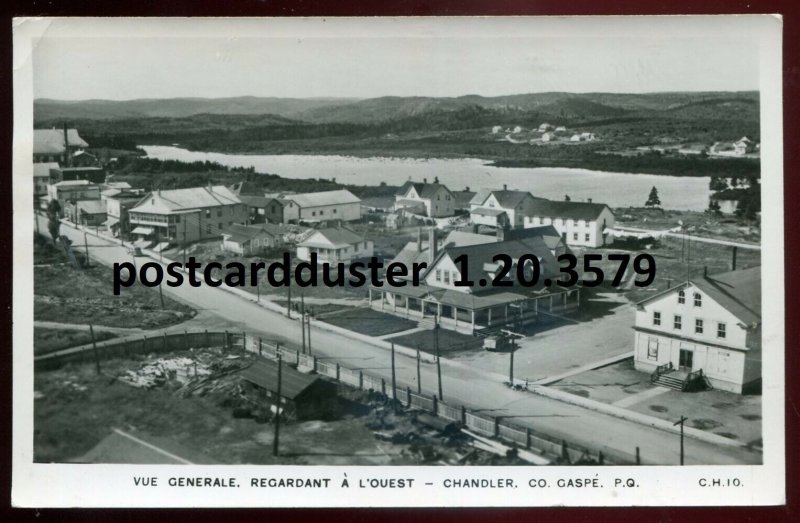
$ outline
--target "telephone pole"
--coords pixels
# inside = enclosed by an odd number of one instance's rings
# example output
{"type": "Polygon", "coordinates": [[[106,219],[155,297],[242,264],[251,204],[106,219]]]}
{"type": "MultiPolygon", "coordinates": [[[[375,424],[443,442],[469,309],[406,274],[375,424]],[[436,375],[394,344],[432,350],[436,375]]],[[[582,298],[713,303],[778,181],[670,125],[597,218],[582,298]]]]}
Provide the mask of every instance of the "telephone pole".
{"type": "Polygon", "coordinates": [[[442,386],[441,367],[439,352],[439,329],[438,316],[434,327],[434,345],[435,355],[437,367],[438,387],[439,399],[442,400],[443,398],[442,386]]]}
{"type": "Polygon", "coordinates": [[[277,389],[275,399],[276,412],[275,413],[275,424],[273,444],[273,456],[278,456],[279,440],[280,419],[281,401],[281,383],[282,377],[281,373],[282,365],[282,360],[281,353],[278,351],[277,368],[277,389]]]}
{"type": "Polygon", "coordinates": [[[307,338],[307,342],[308,354],[310,355],[312,354],[311,337],[311,317],[313,313],[313,307],[309,307],[308,316],[306,320],[307,325],[308,329],[307,338]]]}
{"type": "Polygon", "coordinates": [[[391,346],[391,368],[392,390],[392,394],[393,408],[396,413],[397,410],[397,404],[396,383],[395,360],[395,351],[394,344],[392,341],[391,346]]]}
{"type": "Polygon", "coordinates": [[[287,316],[290,320],[291,318],[291,308],[292,304],[291,293],[291,285],[287,285],[287,316]]]}
{"type": "Polygon", "coordinates": [[[87,234],[85,230],[84,229],[85,250],[85,265],[87,268],[90,267],[89,252],[87,234]]]}
{"type": "Polygon", "coordinates": [[[680,425],[680,465],[684,465],[684,422],[688,420],[685,416],[681,416],[680,420],[674,423],[673,426],[680,425]]]}
{"type": "Polygon", "coordinates": [[[416,360],[417,382],[417,388],[418,394],[422,394],[421,381],[421,372],[420,365],[421,361],[419,345],[417,347],[416,360]]]}
{"type": "Polygon", "coordinates": [[[302,353],[305,354],[306,352],[306,319],[304,303],[304,293],[301,292],[301,321],[302,343],[302,353]]]}

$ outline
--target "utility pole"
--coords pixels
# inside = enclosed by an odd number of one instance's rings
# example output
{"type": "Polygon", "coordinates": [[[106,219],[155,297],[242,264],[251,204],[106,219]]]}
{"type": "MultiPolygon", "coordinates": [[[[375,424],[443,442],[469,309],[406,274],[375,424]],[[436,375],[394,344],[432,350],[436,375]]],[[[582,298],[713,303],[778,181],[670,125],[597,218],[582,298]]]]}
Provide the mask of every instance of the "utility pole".
{"type": "Polygon", "coordinates": [[[513,337],[511,343],[510,359],[509,378],[510,386],[513,387],[514,385],[514,363],[515,341],[513,337]]]}
{"type": "Polygon", "coordinates": [[[85,265],[87,268],[90,267],[89,254],[88,242],[87,235],[86,231],[84,229],[85,250],[85,265]]]}
{"type": "Polygon", "coordinates": [[[95,362],[96,374],[100,374],[101,372],[99,356],[92,324],[89,324],[90,332],[93,348],[93,353],[95,362]]]}
{"type": "Polygon", "coordinates": [[[161,307],[163,310],[165,307],[163,293],[162,284],[159,284],[158,289],[159,287],[159,295],[160,299],[161,307]]]}
{"type": "Polygon", "coordinates": [[[417,347],[416,359],[417,381],[417,386],[418,394],[422,394],[421,381],[421,372],[420,365],[421,361],[419,345],[417,347]]]}
{"type": "Polygon", "coordinates": [[[183,219],[183,262],[184,268],[186,265],[186,223],[188,216],[187,214],[183,219]]]}
{"type": "Polygon", "coordinates": [[[287,316],[290,320],[291,318],[291,308],[292,304],[291,293],[291,285],[287,285],[287,316]]]}
{"type": "Polygon", "coordinates": [[[688,420],[685,416],[681,416],[680,420],[674,423],[673,426],[680,425],[680,465],[684,465],[684,422],[688,420]]]}
{"type": "Polygon", "coordinates": [[[275,413],[275,426],[273,444],[273,456],[278,456],[279,440],[280,416],[281,404],[281,381],[282,377],[281,373],[282,365],[282,360],[281,353],[278,351],[277,358],[277,389],[275,399],[276,412],[275,413]]]}
{"type": "Polygon", "coordinates": [[[302,353],[305,354],[306,352],[306,319],[304,303],[304,293],[301,292],[301,321],[302,343],[302,353]]]}
{"type": "Polygon", "coordinates": [[[396,382],[395,361],[395,351],[394,344],[392,341],[391,346],[391,368],[392,388],[392,392],[393,408],[396,413],[397,407],[396,382]]]}
{"type": "Polygon", "coordinates": [[[306,321],[307,323],[308,329],[307,338],[308,354],[310,355],[312,354],[311,337],[311,317],[313,313],[313,308],[309,306],[308,316],[306,321]]]}
{"type": "Polygon", "coordinates": [[[439,352],[439,329],[438,316],[434,327],[434,346],[437,368],[438,386],[439,400],[443,400],[441,368],[439,352]]]}

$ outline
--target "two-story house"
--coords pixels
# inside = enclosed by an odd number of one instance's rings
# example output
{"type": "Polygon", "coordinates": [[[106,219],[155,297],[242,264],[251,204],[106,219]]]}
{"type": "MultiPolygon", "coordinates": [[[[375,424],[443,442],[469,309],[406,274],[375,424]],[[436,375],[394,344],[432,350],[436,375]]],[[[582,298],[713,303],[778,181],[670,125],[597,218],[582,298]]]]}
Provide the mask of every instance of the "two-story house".
{"type": "Polygon", "coordinates": [[[615,223],[615,217],[608,205],[600,203],[594,203],[590,200],[586,202],[537,200],[531,207],[524,219],[524,227],[528,228],[551,225],[560,233],[567,244],[577,246],[599,247],[613,242],[613,236],[604,234],[607,228],[613,228],[615,223]]]}
{"type": "Polygon", "coordinates": [[[500,228],[522,228],[524,224],[524,217],[530,213],[539,198],[533,196],[529,191],[508,190],[505,184],[502,190],[491,190],[487,189],[479,190],[470,201],[470,217],[472,224],[483,225],[500,228]]]}
{"type": "Polygon", "coordinates": [[[132,233],[142,241],[165,243],[185,243],[220,237],[224,228],[236,223],[246,223],[248,216],[247,208],[231,190],[223,185],[192,188],[154,191],[147,195],[134,207],[130,209],[128,215],[132,233]]]}
{"type": "Polygon", "coordinates": [[[561,288],[554,283],[560,276],[558,264],[553,254],[556,243],[548,243],[541,234],[547,231],[534,231],[507,239],[471,233],[451,232],[443,242],[437,238],[435,228],[428,230],[428,241],[423,243],[421,234],[416,242],[410,242],[392,261],[406,266],[406,272],[411,275],[414,266],[423,263],[427,266],[420,275],[420,285],[392,286],[372,286],[369,292],[370,307],[410,319],[439,323],[440,327],[470,334],[520,326],[538,319],[540,312],[550,314],[563,314],[578,308],[580,300],[579,287],[561,288]],[[499,255],[508,255],[512,261],[504,285],[492,285],[505,267],[494,258],[499,255]],[[539,276],[535,277],[534,263],[539,266],[539,276]],[[528,284],[521,283],[521,276],[528,284]],[[460,285],[469,281],[472,285],[460,285]]]}
{"type": "Polygon", "coordinates": [[[665,376],[664,384],[688,379],[690,373],[708,380],[714,388],[741,393],[758,384],[761,377],[761,267],[754,267],[710,276],[696,277],[648,298],[638,303],[635,321],[635,367],[639,370],[656,373],[656,377],[665,376]]]}
{"type": "Polygon", "coordinates": [[[73,154],[83,148],[88,147],[88,143],[83,140],[79,135],[77,129],[53,129],[35,129],[33,132],[33,159],[34,163],[47,162],[57,162],[63,164],[68,164],[73,154]]]}
{"type": "Polygon", "coordinates": [[[435,218],[454,216],[456,199],[452,192],[444,185],[437,182],[429,184],[425,178],[423,183],[407,182],[395,193],[394,211],[403,209],[413,213],[435,218]]]}

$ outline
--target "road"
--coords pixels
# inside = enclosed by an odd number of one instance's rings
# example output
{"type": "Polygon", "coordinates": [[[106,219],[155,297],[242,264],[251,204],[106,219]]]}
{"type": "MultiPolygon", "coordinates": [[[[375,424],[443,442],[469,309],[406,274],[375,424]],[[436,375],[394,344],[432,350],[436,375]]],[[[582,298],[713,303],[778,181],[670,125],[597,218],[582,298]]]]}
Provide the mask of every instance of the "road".
{"type": "Polygon", "coordinates": [[[762,250],[760,245],[735,241],[707,238],[662,230],[655,230],[615,225],[614,229],[622,231],[627,231],[639,233],[646,233],[655,236],[663,235],[680,239],[685,239],[698,242],[714,244],[754,250],[762,250]]]}
{"type": "MultiPolygon", "coordinates": [[[[625,456],[632,460],[636,447],[640,448],[642,464],[678,464],[679,438],[676,434],[535,394],[512,390],[484,370],[442,363],[442,383],[445,402],[464,405],[476,411],[512,420],[516,423],[588,448],[595,452],[602,451],[613,460],[615,456],[625,456]]],[[[174,288],[165,286],[163,292],[200,310],[210,311],[229,322],[231,330],[247,331],[267,338],[276,336],[296,340],[301,338],[300,323],[225,290],[205,286],[195,287],[186,285],[174,288]]],[[[315,355],[351,368],[358,368],[391,381],[390,353],[369,343],[315,327],[312,332],[313,350],[315,355]]],[[[728,464],[761,463],[762,455],[740,447],[716,445],[687,437],[685,443],[687,464],[728,464]]],[[[89,248],[92,258],[107,265],[132,259],[127,249],[105,239],[89,235],[89,248]]],[[[415,359],[398,354],[396,360],[398,383],[416,390],[416,364],[415,359]]],[[[422,389],[429,394],[437,393],[436,368],[434,364],[422,364],[421,373],[422,389]]],[[[83,232],[62,224],[61,233],[72,239],[74,248],[83,249],[83,232]]],[[[46,231],[46,223],[41,223],[41,229],[46,231]]]]}

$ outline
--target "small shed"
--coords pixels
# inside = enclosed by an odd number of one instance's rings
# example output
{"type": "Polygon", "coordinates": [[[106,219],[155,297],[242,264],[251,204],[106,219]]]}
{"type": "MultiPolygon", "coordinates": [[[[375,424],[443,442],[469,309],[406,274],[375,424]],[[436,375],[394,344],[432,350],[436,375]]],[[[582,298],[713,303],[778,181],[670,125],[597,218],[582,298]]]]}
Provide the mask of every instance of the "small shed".
{"type": "MultiPolygon", "coordinates": [[[[337,385],[316,375],[302,373],[283,363],[281,370],[280,404],[281,414],[284,419],[314,419],[326,417],[336,412],[337,404],[337,385]]],[[[277,403],[277,384],[278,362],[267,359],[259,359],[252,365],[241,371],[241,378],[248,383],[255,394],[261,398],[273,409],[277,403]]]]}

